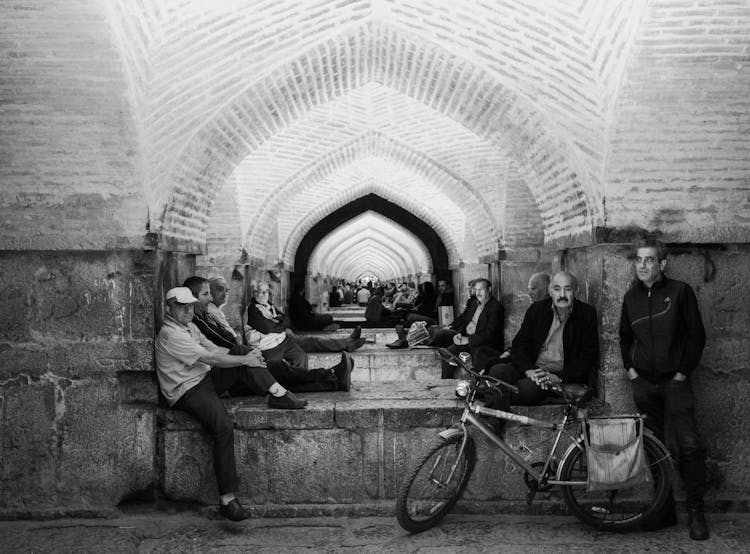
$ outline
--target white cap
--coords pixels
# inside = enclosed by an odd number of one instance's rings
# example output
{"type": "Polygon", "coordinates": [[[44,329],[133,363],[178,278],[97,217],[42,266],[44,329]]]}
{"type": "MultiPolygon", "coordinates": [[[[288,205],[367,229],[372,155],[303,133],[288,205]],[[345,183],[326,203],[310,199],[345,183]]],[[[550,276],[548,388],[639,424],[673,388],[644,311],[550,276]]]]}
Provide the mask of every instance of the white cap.
{"type": "Polygon", "coordinates": [[[176,287],[171,289],[167,292],[165,298],[167,302],[173,299],[178,303],[185,304],[195,303],[199,301],[193,296],[193,295],[191,290],[187,287],[176,287]]]}

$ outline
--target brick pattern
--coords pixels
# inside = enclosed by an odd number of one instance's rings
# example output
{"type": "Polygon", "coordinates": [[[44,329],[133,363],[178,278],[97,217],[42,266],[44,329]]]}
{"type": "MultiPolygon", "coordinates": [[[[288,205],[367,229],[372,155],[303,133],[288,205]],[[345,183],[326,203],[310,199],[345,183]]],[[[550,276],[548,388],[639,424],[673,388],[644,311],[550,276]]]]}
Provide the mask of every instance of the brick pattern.
{"type": "Polygon", "coordinates": [[[95,3],[87,0],[51,0],[43,2],[0,2],[0,195],[0,249],[97,249],[141,247],[148,222],[148,208],[140,180],[141,164],[127,79],[118,61],[118,53],[111,42],[106,20],[95,3]]]}
{"type": "Polygon", "coordinates": [[[308,273],[332,276],[353,280],[365,273],[377,274],[381,279],[395,279],[416,271],[426,274],[432,273],[432,266],[428,251],[424,245],[417,237],[397,223],[377,213],[367,212],[342,225],[320,241],[311,254],[308,273]]]}
{"type": "Polygon", "coordinates": [[[612,125],[611,151],[606,189],[609,225],[614,227],[636,225],[659,230],[673,241],[747,241],[750,237],[750,155],[750,74],[746,58],[750,50],[750,5],[746,2],[670,2],[663,0],[651,2],[647,19],[637,38],[635,56],[627,68],[626,83],[620,96],[612,125]]]}
{"type": "MultiPolygon", "coordinates": [[[[327,42],[277,70],[236,98],[195,135],[191,144],[184,152],[169,181],[177,182],[177,195],[164,229],[168,235],[189,232],[187,221],[204,215],[192,211],[203,207],[197,200],[209,190],[208,181],[222,177],[221,172],[237,165],[239,161],[286,128],[306,109],[325,104],[358,86],[374,81],[421,102],[433,110],[458,122],[502,152],[508,152],[518,160],[521,175],[531,182],[543,215],[547,234],[577,232],[588,226],[597,208],[590,204],[590,183],[583,183],[591,173],[578,163],[569,143],[563,142],[544,113],[533,109],[525,97],[499,83],[487,72],[450,53],[406,38],[405,33],[379,24],[365,24],[351,33],[327,42]],[[414,86],[417,74],[419,82],[432,87],[420,89],[414,86]]],[[[316,137],[299,138],[305,144],[315,143],[316,137]]]]}

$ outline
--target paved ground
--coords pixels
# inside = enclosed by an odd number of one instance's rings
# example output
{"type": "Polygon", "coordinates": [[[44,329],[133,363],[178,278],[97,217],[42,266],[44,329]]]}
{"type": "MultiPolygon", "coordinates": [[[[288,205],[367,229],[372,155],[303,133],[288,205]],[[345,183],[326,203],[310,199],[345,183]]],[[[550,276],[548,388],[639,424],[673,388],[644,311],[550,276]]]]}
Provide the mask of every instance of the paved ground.
{"type": "Polygon", "coordinates": [[[124,513],[113,519],[63,519],[44,521],[0,521],[0,550],[4,553],[95,553],[170,553],[247,552],[270,553],[305,552],[337,552],[378,553],[521,552],[528,554],[539,552],[568,552],[625,553],[656,552],[662,553],[695,552],[729,553],[750,551],[750,514],[710,514],[712,536],[708,541],[697,542],[689,540],[683,520],[679,526],[658,532],[619,534],[599,533],[582,525],[572,517],[501,515],[484,516],[450,515],[439,527],[418,535],[410,535],[403,531],[392,517],[253,519],[237,524],[195,512],[167,513],[143,509],[124,513]]]}

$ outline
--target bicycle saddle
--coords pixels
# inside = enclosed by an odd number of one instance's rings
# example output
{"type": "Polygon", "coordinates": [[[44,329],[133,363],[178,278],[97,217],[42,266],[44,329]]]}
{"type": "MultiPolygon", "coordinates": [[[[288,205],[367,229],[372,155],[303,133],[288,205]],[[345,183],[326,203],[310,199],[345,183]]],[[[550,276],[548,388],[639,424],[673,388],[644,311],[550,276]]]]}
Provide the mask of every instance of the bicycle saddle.
{"type": "Polygon", "coordinates": [[[563,384],[562,389],[563,397],[570,401],[573,405],[578,406],[590,400],[593,395],[593,390],[586,385],[570,383],[572,384],[563,384]]]}

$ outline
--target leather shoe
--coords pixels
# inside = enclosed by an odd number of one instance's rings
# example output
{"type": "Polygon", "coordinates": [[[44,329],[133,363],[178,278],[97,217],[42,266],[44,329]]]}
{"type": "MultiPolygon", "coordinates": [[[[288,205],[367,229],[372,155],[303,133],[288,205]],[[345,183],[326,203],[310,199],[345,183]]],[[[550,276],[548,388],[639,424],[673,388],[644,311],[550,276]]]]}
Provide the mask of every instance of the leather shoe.
{"type": "Polygon", "coordinates": [[[406,348],[408,347],[408,343],[406,339],[402,339],[400,338],[395,341],[391,343],[386,344],[386,347],[393,349],[399,349],[406,348]]]}
{"type": "Polygon", "coordinates": [[[357,338],[359,339],[351,340],[348,342],[346,350],[349,352],[352,352],[360,348],[365,344],[366,340],[365,338],[357,338]]]}
{"type": "Polygon", "coordinates": [[[346,353],[342,353],[342,355],[340,363],[333,367],[333,371],[338,382],[338,390],[340,391],[349,392],[351,388],[351,374],[354,364],[353,359],[346,353]]]}
{"type": "Polygon", "coordinates": [[[225,505],[220,505],[218,510],[220,515],[233,521],[241,521],[247,519],[251,516],[251,513],[243,507],[241,505],[237,499],[235,498],[225,505]]]}
{"type": "Polygon", "coordinates": [[[362,331],[362,327],[358,325],[353,329],[353,330],[349,338],[353,340],[357,340],[360,339],[362,331]]]}
{"type": "Polygon", "coordinates": [[[689,535],[692,540],[705,540],[709,538],[709,530],[705,518],[704,511],[697,509],[688,509],[688,517],[689,535]]]}
{"type": "Polygon", "coordinates": [[[297,399],[291,391],[287,391],[283,396],[278,397],[271,395],[268,400],[268,407],[274,409],[304,409],[308,401],[297,399]]]}

